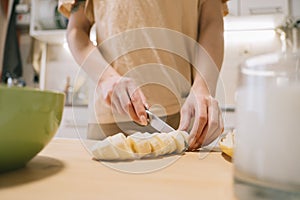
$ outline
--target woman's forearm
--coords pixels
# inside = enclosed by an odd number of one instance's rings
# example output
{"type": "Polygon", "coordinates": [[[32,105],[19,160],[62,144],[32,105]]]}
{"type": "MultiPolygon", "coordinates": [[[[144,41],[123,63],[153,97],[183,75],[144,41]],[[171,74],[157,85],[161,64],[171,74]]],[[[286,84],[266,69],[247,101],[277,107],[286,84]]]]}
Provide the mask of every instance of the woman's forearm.
{"type": "Polygon", "coordinates": [[[107,62],[104,58],[101,53],[96,46],[93,45],[88,36],[84,31],[80,30],[73,29],[73,30],[68,31],[68,41],[70,49],[76,61],[81,67],[95,83],[98,83],[112,76],[119,76],[119,75],[107,62]]]}

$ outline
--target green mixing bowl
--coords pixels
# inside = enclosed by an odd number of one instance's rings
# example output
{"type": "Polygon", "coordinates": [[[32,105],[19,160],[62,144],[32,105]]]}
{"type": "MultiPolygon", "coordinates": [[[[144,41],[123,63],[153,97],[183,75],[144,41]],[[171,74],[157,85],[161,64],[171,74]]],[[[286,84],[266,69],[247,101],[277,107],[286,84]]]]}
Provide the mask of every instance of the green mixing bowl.
{"type": "Polygon", "coordinates": [[[12,170],[22,167],[42,150],[54,136],[61,122],[64,105],[65,97],[63,93],[48,91],[44,91],[27,88],[20,88],[16,87],[10,88],[0,86],[0,172],[12,170]]]}

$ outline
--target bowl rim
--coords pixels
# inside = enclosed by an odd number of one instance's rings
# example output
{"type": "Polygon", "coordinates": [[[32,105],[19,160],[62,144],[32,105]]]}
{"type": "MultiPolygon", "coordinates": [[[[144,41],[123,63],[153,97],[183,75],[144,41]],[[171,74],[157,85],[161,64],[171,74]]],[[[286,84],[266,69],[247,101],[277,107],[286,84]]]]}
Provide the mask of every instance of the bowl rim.
{"type": "Polygon", "coordinates": [[[66,95],[62,92],[57,90],[42,90],[38,88],[23,87],[19,87],[15,86],[9,87],[0,85],[0,91],[7,91],[11,90],[21,92],[26,92],[41,93],[45,93],[55,95],[64,95],[62,96],[66,95]]]}

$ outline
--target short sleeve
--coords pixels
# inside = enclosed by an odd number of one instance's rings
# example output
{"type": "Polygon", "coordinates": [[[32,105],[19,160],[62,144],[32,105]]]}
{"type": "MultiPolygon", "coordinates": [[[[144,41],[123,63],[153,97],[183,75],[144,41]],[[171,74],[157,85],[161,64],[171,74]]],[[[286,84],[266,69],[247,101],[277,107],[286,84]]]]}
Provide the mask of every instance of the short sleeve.
{"type": "Polygon", "coordinates": [[[86,0],[85,9],[85,13],[87,17],[91,23],[94,23],[94,11],[93,0],[86,0]]]}
{"type": "Polygon", "coordinates": [[[228,0],[222,0],[223,6],[223,15],[226,16],[229,12],[228,6],[227,5],[227,1],[230,1],[228,0]]]}
{"type": "MultiPolygon", "coordinates": [[[[58,5],[58,9],[61,14],[68,18],[70,17],[71,12],[72,8],[77,1],[78,0],[59,0],[58,5]]],[[[91,23],[94,23],[94,19],[93,4],[93,0],[86,0],[85,7],[85,14],[88,19],[91,23]]]]}
{"type": "Polygon", "coordinates": [[[75,3],[75,0],[59,0],[58,4],[58,8],[59,12],[65,16],[65,17],[69,18],[71,11],[72,8],[75,3]]]}

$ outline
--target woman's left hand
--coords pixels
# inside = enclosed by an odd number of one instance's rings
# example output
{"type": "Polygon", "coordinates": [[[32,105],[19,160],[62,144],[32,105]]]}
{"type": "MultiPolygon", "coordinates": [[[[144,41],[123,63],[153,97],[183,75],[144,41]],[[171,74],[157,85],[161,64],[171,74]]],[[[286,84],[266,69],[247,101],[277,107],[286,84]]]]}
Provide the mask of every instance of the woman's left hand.
{"type": "Polygon", "coordinates": [[[183,106],[181,109],[181,116],[179,130],[188,131],[191,127],[189,142],[189,150],[195,150],[203,146],[207,145],[213,141],[223,132],[224,128],[222,114],[218,104],[218,101],[212,97],[209,93],[202,92],[192,87],[192,89],[183,106]]]}

